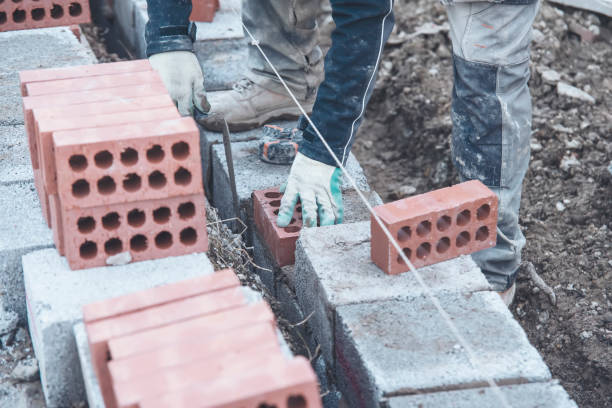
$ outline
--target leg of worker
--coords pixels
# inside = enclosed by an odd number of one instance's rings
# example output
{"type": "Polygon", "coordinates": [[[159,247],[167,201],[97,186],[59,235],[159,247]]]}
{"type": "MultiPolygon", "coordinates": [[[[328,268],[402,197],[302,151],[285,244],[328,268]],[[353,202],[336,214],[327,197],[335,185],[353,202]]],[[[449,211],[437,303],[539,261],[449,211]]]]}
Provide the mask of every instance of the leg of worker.
{"type": "MultiPolygon", "coordinates": [[[[309,112],[312,107],[317,89],[323,77],[323,55],[318,43],[318,31],[317,19],[321,0],[242,0],[242,16],[244,24],[292,91],[309,112]]],[[[209,100],[213,111],[223,113],[232,130],[241,130],[257,127],[271,120],[283,118],[297,118],[300,112],[278,79],[272,68],[254,44],[249,44],[248,70],[245,78],[238,80],[233,90],[211,93],[209,100]]],[[[201,124],[216,131],[221,126],[217,119],[213,117],[201,124]]]]}
{"type": "Polygon", "coordinates": [[[521,251],[526,242],[518,222],[522,184],[529,162],[529,142],[531,131],[531,100],[528,87],[531,28],[538,9],[538,4],[535,0],[530,4],[517,5],[476,2],[451,4],[447,8],[451,29],[454,58],[454,81],[452,111],[453,130],[452,135],[452,157],[462,180],[478,179],[491,188],[499,197],[497,246],[472,255],[495,290],[504,291],[513,285],[521,259],[521,251]]]}

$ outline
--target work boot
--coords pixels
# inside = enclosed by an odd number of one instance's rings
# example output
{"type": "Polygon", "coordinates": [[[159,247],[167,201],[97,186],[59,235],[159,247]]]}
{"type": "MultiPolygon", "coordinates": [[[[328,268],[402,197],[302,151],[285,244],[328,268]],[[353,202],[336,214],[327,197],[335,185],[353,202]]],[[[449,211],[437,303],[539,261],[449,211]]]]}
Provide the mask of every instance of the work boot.
{"type": "MultiPolygon", "coordinates": [[[[283,89],[281,93],[271,91],[255,83],[249,79],[245,78],[235,83],[232,90],[207,93],[208,100],[211,105],[211,112],[218,114],[197,118],[198,122],[207,129],[218,132],[222,130],[222,116],[226,120],[231,131],[242,131],[260,127],[272,120],[296,120],[302,113],[290,97],[283,89]]],[[[311,113],[314,102],[314,97],[308,100],[298,99],[307,113],[311,113]]]]}
{"type": "Polygon", "coordinates": [[[515,294],[516,290],[516,283],[512,283],[514,284],[508,289],[502,292],[498,292],[503,301],[506,305],[508,307],[511,305],[514,299],[515,294]]]}

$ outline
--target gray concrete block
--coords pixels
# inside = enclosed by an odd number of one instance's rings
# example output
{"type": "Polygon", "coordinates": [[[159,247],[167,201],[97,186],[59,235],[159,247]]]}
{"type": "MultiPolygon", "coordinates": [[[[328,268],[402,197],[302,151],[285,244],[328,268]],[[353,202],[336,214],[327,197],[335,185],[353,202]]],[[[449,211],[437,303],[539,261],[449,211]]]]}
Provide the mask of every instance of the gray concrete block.
{"type": "Polygon", "coordinates": [[[18,74],[15,72],[0,72],[0,110],[1,114],[0,119],[0,126],[15,125],[23,125],[24,121],[23,116],[22,99],[18,74]]]}
{"type": "MultiPolygon", "coordinates": [[[[335,310],[340,306],[345,305],[414,297],[422,295],[424,291],[411,272],[398,275],[387,275],[370,260],[370,221],[356,223],[303,230],[297,244],[296,253],[295,286],[300,304],[305,314],[314,313],[311,319],[314,332],[328,361],[333,361],[333,343],[332,338],[335,310]]],[[[466,256],[423,268],[419,272],[430,289],[437,295],[460,292],[467,293],[491,289],[485,277],[470,257],[466,256]]]]}
{"type": "Polygon", "coordinates": [[[232,85],[241,78],[244,78],[247,71],[248,55],[248,41],[244,38],[238,38],[234,39],[229,39],[198,41],[194,43],[194,49],[204,73],[205,81],[205,86],[208,91],[216,91],[232,89],[232,85]]]}
{"type": "Polygon", "coordinates": [[[0,126],[0,185],[4,185],[28,181],[33,179],[33,174],[30,157],[30,153],[25,129],[23,125],[9,126],[0,126]]]}
{"type": "Polygon", "coordinates": [[[132,292],[213,272],[213,267],[205,254],[196,254],[135,263],[114,267],[95,268],[75,271],[70,270],[65,258],[60,257],[55,249],[45,249],[23,256],[23,266],[28,312],[29,326],[35,352],[40,364],[41,379],[48,407],[66,407],[84,400],[85,392],[73,330],[73,326],[81,319],[83,305],[132,292]]]}
{"type": "Polygon", "coordinates": [[[20,182],[9,185],[0,185],[0,295],[7,310],[15,311],[19,316],[22,323],[26,321],[26,309],[25,294],[21,261],[21,256],[37,249],[54,247],[52,233],[44,221],[36,191],[33,182],[20,182]]]}
{"type": "Polygon", "coordinates": [[[89,347],[87,334],[84,323],[80,322],[73,326],[73,330],[84,384],[88,406],[90,408],[105,408],[104,402],[91,360],[91,355],[89,347]]]}
{"type": "Polygon", "coordinates": [[[147,8],[147,4],[146,0],[124,0],[122,1],[116,1],[112,3],[115,18],[120,30],[121,35],[126,45],[131,49],[133,54],[138,58],[146,58],[146,47],[144,26],[148,20],[147,8]]]}
{"type": "Polygon", "coordinates": [[[465,351],[459,344],[429,299],[422,297],[343,306],[337,308],[335,335],[335,376],[339,388],[351,407],[368,407],[377,406],[392,397],[404,394],[426,393],[486,386],[486,375],[503,384],[509,385],[527,382],[541,382],[551,380],[550,372],[535,348],[531,346],[524,332],[495,292],[477,292],[470,294],[446,294],[438,298],[442,306],[465,339],[469,342],[479,361],[476,367],[471,366],[465,351]]]}
{"type": "MultiPolygon", "coordinates": [[[[485,408],[503,406],[491,388],[477,388],[475,389],[463,390],[390,398],[389,403],[389,408],[438,408],[442,407],[465,408],[485,408]]],[[[500,387],[501,391],[506,398],[510,406],[524,408],[577,408],[576,402],[572,401],[566,391],[555,381],[550,382],[507,386],[500,387]]]]}

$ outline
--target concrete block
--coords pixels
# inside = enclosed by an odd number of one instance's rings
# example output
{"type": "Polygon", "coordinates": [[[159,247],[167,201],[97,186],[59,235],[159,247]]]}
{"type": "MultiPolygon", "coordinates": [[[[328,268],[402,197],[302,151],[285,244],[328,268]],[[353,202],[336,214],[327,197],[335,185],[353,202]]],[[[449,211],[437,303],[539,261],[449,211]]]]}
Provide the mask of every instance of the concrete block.
{"type": "MultiPolygon", "coordinates": [[[[194,49],[204,73],[206,90],[211,91],[218,91],[232,89],[233,84],[240,79],[245,77],[247,71],[248,57],[248,41],[244,38],[231,38],[229,39],[220,39],[197,41],[194,44],[194,49]]],[[[199,31],[202,24],[207,24],[202,22],[198,26],[198,37],[200,37],[199,31]]]]}
{"type": "Polygon", "coordinates": [[[82,307],[86,304],[144,289],[213,272],[213,267],[205,254],[196,254],[130,264],[124,266],[95,268],[78,271],[71,271],[65,259],[60,257],[55,249],[46,249],[23,256],[23,267],[28,309],[29,325],[35,352],[40,364],[41,378],[48,407],[65,407],[81,401],[86,397],[72,328],[82,317],[82,307]]]}
{"type": "MultiPolygon", "coordinates": [[[[441,407],[470,408],[501,406],[501,402],[491,388],[477,388],[473,389],[433,393],[419,395],[398,397],[389,399],[389,408],[437,408],[441,407]]],[[[567,393],[557,381],[507,386],[500,387],[510,406],[524,408],[577,408],[576,402],[572,401],[567,393]]]]}
{"type": "Polygon", "coordinates": [[[78,354],[80,365],[88,406],[90,408],[105,408],[104,400],[103,400],[98,381],[91,360],[91,355],[84,323],[80,322],[73,326],[73,330],[78,354]]]}
{"type": "Polygon", "coordinates": [[[394,396],[411,393],[422,393],[481,387],[486,385],[486,375],[505,385],[547,381],[551,378],[550,372],[535,348],[531,346],[525,334],[496,292],[479,292],[471,294],[447,294],[438,298],[442,306],[465,339],[470,343],[479,361],[475,368],[468,359],[466,351],[459,344],[429,299],[423,296],[404,300],[393,300],[362,304],[357,304],[338,307],[336,311],[335,342],[335,376],[340,390],[351,407],[367,407],[378,406],[394,396]]]}
{"type": "MultiPolygon", "coordinates": [[[[314,312],[310,323],[328,361],[333,361],[333,347],[332,336],[336,308],[344,305],[364,303],[421,296],[425,293],[411,272],[397,276],[387,275],[370,260],[370,222],[357,223],[303,230],[296,249],[296,267],[294,276],[297,295],[303,311],[307,315],[314,312]]],[[[468,293],[490,289],[485,277],[470,257],[462,257],[419,269],[424,281],[436,296],[451,293],[468,293]]]]}
{"type": "Polygon", "coordinates": [[[5,126],[0,126],[0,185],[5,185],[29,181],[33,179],[33,174],[27,137],[24,126],[23,125],[5,126]]]}
{"type": "Polygon", "coordinates": [[[18,76],[18,73],[12,73],[0,72],[0,112],[2,112],[2,116],[0,119],[0,126],[11,125],[22,125],[24,122],[23,114],[21,104],[21,94],[18,76]]]}
{"type": "Polygon", "coordinates": [[[26,307],[21,256],[38,249],[53,247],[53,241],[52,232],[47,226],[43,218],[37,194],[32,181],[15,183],[10,185],[0,185],[0,294],[6,309],[18,313],[21,323],[26,322],[26,307]]]}

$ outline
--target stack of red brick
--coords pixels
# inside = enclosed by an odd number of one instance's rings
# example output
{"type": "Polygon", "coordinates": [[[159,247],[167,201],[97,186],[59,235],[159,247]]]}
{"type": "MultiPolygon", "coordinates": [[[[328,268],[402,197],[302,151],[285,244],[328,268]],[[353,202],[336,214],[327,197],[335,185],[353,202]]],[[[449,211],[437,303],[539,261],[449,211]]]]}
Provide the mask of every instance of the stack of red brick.
{"type": "Polygon", "coordinates": [[[88,0],[6,0],[0,2],[0,32],[5,31],[71,25],[89,23],[91,20],[90,9],[88,0]]]}
{"type": "Polygon", "coordinates": [[[321,406],[316,377],[308,361],[301,357],[290,357],[281,350],[273,313],[265,302],[249,303],[236,275],[230,269],[216,273],[84,306],[84,320],[89,341],[92,362],[107,408],[208,407],[258,407],[317,408],[321,406]]]}
{"type": "Polygon", "coordinates": [[[206,251],[208,246],[199,144],[199,132],[192,118],[181,118],[158,75],[145,60],[20,72],[25,124],[28,137],[36,187],[45,219],[54,232],[54,241],[60,254],[65,255],[73,269],[106,265],[115,254],[134,261],[206,251]]]}

